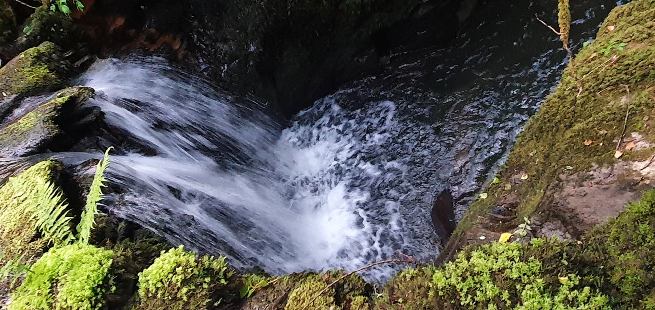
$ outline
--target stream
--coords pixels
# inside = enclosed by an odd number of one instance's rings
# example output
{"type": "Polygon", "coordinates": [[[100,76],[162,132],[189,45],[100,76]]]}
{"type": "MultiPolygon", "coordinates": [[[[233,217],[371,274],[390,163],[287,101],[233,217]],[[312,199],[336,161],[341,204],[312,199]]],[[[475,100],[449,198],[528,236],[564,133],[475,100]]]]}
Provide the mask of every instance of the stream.
{"type": "MultiPolygon", "coordinates": [[[[353,270],[371,262],[396,257],[400,252],[423,262],[436,258],[441,242],[431,227],[430,212],[435,194],[444,189],[452,190],[459,218],[501,164],[523,124],[538,108],[541,101],[556,84],[567,60],[557,36],[535,20],[534,15],[555,17],[553,6],[541,7],[541,1],[504,1],[481,5],[449,49],[393,50],[384,72],[344,85],[341,89],[317,101],[288,121],[277,119],[253,101],[234,97],[160,58],[135,56],[97,61],[78,81],[98,91],[93,103],[103,110],[107,124],[133,142],[112,157],[108,178],[120,190],[110,193],[105,204],[111,213],[145,226],[174,242],[205,253],[226,255],[234,266],[244,269],[259,267],[273,274],[312,270],[337,269],[353,270]]],[[[576,1],[573,5],[572,47],[576,50],[594,35],[599,24],[616,2],[612,1],[576,1]]],[[[385,281],[396,268],[384,266],[365,272],[369,281],[385,281]]]]}

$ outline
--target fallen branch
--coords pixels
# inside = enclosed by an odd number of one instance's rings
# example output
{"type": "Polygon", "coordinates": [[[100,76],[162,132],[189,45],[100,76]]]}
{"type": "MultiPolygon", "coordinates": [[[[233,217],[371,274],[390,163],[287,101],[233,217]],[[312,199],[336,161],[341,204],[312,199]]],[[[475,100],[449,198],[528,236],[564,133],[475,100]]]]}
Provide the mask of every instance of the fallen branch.
{"type": "Polygon", "coordinates": [[[552,31],[557,35],[559,36],[561,35],[559,31],[556,30],[556,29],[549,25],[545,22],[539,18],[537,14],[535,14],[535,18],[541,23],[552,31]]]}
{"type": "Polygon", "coordinates": [[[28,4],[20,0],[15,0],[16,2],[25,6],[33,9],[37,9],[38,7],[28,4]]]}
{"type": "Polygon", "coordinates": [[[415,262],[414,258],[410,256],[403,255],[402,254],[403,258],[397,259],[392,259],[375,262],[367,265],[356,270],[350,272],[340,277],[328,285],[320,291],[305,305],[304,305],[303,309],[309,309],[308,307],[312,306],[315,301],[318,297],[324,293],[331,287],[335,285],[342,280],[354,274],[379,265],[394,264],[410,264],[415,262]]]}
{"type": "MultiPolygon", "coordinates": [[[[619,151],[621,145],[625,136],[626,131],[627,127],[627,123],[631,106],[629,103],[626,112],[626,114],[624,120],[622,132],[619,140],[616,147],[616,151],[619,151]]],[[[624,85],[626,88],[628,99],[629,100],[630,93],[629,91],[629,87],[626,85],[624,85]]]]}

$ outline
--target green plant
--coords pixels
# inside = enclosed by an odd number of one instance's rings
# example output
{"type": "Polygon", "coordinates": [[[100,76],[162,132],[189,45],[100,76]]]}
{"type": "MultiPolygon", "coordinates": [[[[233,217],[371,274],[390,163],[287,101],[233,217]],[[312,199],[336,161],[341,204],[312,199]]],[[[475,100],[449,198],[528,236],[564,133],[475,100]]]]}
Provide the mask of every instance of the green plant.
{"type": "Polygon", "coordinates": [[[105,185],[106,179],[104,175],[109,163],[109,152],[113,149],[110,146],[105,152],[103,158],[97,163],[95,174],[88,193],[84,210],[77,228],[79,242],[88,243],[95,221],[95,217],[98,212],[98,206],[103,197],[102,189],[105,185]]]}
{"type": "Polygon", "coordinates": [[[244,279],[243,285],[240,289],[240,298],[248,298],[252,296],[256,291],[262,288],[267,286],[269,284],[269,280],[267,277],[255,274],[248,274],[244,279]]]}
{"type": "Polygon", "coordinates": [[[104,301],[103,297],[107,289],[107,278],[113,255],[112,251],[98,248],[80,243],[52,249],[35,262],[21,286],[12,295],[12,303],[8,306],[10,310],[70,309],[98,309],[102,307],[104,301]]]}
{"type": "Polygon", "coordinates": [[[627,45],[626,43],[622,42],[614,41],[610,41],[606,46],[600,49],[600,52],[605,56],[609,56],[612,52],[614,50],[619,51],[623,51],[627,45]]]}
{"type": "Polygon", "coordinates": [[[11,257],[16,257],[20,254],[25,255],[29,258],[38,253],[48,243],[59,245],[67,244],[75,238],[70,232],[71,218],[68,214],[67,207],[60,190],[52,183],[51,178],[58,166],[54,161],[45,161],[34,165],[17,176],[10,178],[0,190],[0,222],[4,224],[0,225],[0,246],[3,250],[4,255],[11,257]],[[35,241],[34,237],[41,231],[42,238],[35,241]]]}
{"type": "Polygon", "coordinates": [[[138,295],[140,299],[137,309],[161,309],[165,308],[180,309],[201,309],[213,304],[217,304],[221,300],[212,300],[215,296],[214,291],[227,284],[227,279],[231,275],[224,257],[215,258],[208,256],[198,257],[193,253],[185,251],[183,246],[165,251],[156,259],[152,265],[139,274],[139,286],[138,295]]]}
{"type": "MultiPolygon", "coordinates": [[[[66,15],[68,15],[71,13],[70,2],[69,0],[53,0],[51,4],[50,5],[50,10],[54,12],[54,11],[58,11],[66,15]]],[[[80,11],[84,10],[84,4],[79,0],[74,0],[73,3],[76,9],[80,11]]]]}
{"type": "Polygon", "coordinates": [[[430,294],[454,305],[470,308],[484,306],[490,309],[506,308],[529,309],[567,309],[571,308],[598,309],[608,308],[608,298],[601,294],[593,293],[588,286],[578,290],[579,277],[573,274],[559,278],[559,283],[551,283],[547,281],[542,269],[542,262],[533,256],[523,257],[523,245],[516,243],[493,243],[460,254],[455,261],[447,263],[444,267],[435,271],[432,278],[430,294]]]}

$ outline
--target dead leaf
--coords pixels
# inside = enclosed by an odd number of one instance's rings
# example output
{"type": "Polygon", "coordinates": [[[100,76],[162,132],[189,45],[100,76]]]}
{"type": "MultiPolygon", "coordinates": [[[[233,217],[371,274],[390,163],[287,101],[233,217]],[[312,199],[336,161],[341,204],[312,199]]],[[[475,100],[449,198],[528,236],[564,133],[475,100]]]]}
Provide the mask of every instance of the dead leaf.
{"type": "Polygon", "coordinates": [[[630,142],[626,144],[625,149],[625,150],[629,151],[633,150],[636,146],[636,143],[634,141],[630,141],[630,142]]]}
{"type": "Polygon", "coordinates": [[[511,184],[507,183],[506,185],[505,183],[504,189],[507,191],[511,190],[512,187],[511,184]]]}
{"type": "Polygon", "coordinates": [[[623,152],[624,151],[616,150],[615,155],[614,153],[614,158],[617,159],[619,159],[621,156],[622,158],[623,152]]]}
{"type": "Polygon", "coordinates": [[[609,25],[608,27],[607,25],[607,30],[611,32],[615,30],[615,26],[613,25],[609,25]]]}
{"type": "Polygon", "coordinates": [[[599,133],[601,135],[605,135],[609,132],[606,130],[600,130],[599,133]]]}
{"type": "Polygon", "coordinates": [[[589,146],[593,144],[593,141],[589,139],[588,139],[583,142],[585,146],[589,146]]]}
{"type": "Polygon", "coordinates": [[[498,242],[501,243],[507,243],[512,236],[512,233],[506,232],[501,234],[499,239],[498,242]]]}

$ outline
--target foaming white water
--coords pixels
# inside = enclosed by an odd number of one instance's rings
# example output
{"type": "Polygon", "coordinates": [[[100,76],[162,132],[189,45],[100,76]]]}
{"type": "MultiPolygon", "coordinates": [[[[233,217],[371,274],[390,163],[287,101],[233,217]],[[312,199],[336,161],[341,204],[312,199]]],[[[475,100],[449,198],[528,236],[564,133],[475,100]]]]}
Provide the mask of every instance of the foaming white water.
{"type": "MultiPolygon", "coordinates": [[[[404,243],[399,221],[398,201],[375,192],[377,186],[403,169],[402,164],[389,162],[373,162],[365,155],[386,141],[395,125],[395,105],[390,102],[379,102],[364,110],[344,111],[328,97],[298,118],[309,121],[296,123],[282,131],[275,121],[260,112],[238,104],[236,99],[216,91],[206,83],[169,67],[161,60],[133,58],[125,61],[112,59],[99,61],[82,77],[82,83],[98,91],[95,102],[105,113],[106,121],[115,131],[115,136],[130,137],[117,147],[121,155],[114,156],[109,178],[123,190],[111,196],[110,211],[137,222],[163,234],[171,240],[207,252],[226,255],[238,267],[260,266],[273,273],[332,268],[355,269],[372,260],[387,258],[403,248],[404,243]]],[[[384,277],[382,270],[370,276],[378,279],[384,277]]]]}

